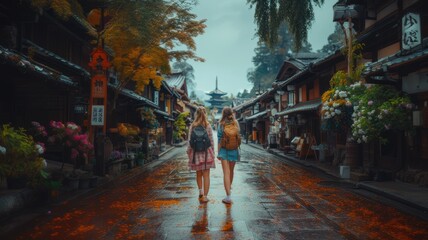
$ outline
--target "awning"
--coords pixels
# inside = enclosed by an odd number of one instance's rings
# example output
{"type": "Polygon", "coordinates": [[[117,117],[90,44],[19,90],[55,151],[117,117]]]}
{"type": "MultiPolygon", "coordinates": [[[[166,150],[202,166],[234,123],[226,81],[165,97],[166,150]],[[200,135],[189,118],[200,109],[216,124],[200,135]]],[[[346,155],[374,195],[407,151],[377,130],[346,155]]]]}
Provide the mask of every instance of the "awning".
{"type": "Polygon", "coordinates": [[[154,111],[154,113],[159,115],[170,121],[175,121],[175,119],[171,118],[171,116],[166,112],[156,109],[152,110],[154,111]]]}
{"type": "MultiPolygon", "coordinates": [[[[139,95],[133,91],[128,89],[124,89],[124,88],[120,90],[120,93],[123,95],[138,101],[141,103],[137,104],[137,107],[144,106],[149,106],[153,108],[159,108],[159,106],[155,104],[155,103],[144,97],[139,95]]],[[[117,86],[113,86],[115,85],[109,83],[109,87],[115,88],[117,86]]]]}
{"type": "Polygon", "coordinates": [[[280,116],[293,113],[298,112],[310,111],[317,110],[321,104],[321,100],[319,98],[318,100],[314,100],[303,102],[287,108],[283,111],[276,113],[277,116],[280,116]]]}
{"type": "Polygon", "coordinates": [[[260,112],[258,113],[253,115],[246,118],[246,120],[252,120],[263,116],[267,114],[268,110],[264,110],[266,111],[260,112]]]}

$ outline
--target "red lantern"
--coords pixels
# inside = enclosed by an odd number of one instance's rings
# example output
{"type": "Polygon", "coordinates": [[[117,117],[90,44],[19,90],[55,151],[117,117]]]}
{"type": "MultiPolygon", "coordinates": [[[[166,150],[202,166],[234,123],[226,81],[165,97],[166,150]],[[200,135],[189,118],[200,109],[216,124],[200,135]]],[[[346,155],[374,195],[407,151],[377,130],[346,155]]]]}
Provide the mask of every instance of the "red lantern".
{"type": "Polygon", "coordinates": [[[91,54],[91,59],[88,65],[94,70],[103,70],[103,71],[107,70],[110,66],[110,62],[108,61],[108,57],[106,52],[102,49],[101,48],[97,48],[93,50],[91,54]]]}

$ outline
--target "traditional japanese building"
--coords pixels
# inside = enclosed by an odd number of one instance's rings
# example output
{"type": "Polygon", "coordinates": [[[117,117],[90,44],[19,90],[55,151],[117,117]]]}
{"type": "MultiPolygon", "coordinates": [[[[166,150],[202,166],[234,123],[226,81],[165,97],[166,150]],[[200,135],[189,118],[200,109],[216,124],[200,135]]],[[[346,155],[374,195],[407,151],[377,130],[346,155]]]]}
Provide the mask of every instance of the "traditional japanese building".
{"type": "Polygon", "coordinates": [[[222,91],[218,89],[218,79],[216,76],[216,88],[208,93],[206,94],[212,97],[208,100],[205,101],[211,104],[210,105],[211,110],[214,110],[215,119],[219,119],[221,115],[222,109],[223,111],[224,104],[227,100],[222,99],[223,96],[227,94],[227,93],[222,91]]]}

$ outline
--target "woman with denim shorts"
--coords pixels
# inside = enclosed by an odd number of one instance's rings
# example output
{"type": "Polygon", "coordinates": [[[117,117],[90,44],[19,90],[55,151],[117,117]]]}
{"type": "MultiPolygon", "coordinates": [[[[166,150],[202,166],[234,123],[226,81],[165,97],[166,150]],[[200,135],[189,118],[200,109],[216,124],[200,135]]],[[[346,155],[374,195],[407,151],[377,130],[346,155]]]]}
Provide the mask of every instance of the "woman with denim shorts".
{"type": "Polygon", "coordinates": [[[223,199],[222,202],[228,204],[232,203],[231,196],[231,186],[233,181],[235,164],[240,160],[239,151],[238,149],[231,150],[227,150],[224,146],[221,146],[221,141],[224,134],[224,126],[228,124],[235,124],[238,129],[239,134],[239,125],[234,116],[232,109],[229,107],[225,107],[222,112],[222,115],[218,129],[218,155],[217,157],[221,162],[224,176],[223,177],[224,185],[226,193],[226,198],[223,199]]]}

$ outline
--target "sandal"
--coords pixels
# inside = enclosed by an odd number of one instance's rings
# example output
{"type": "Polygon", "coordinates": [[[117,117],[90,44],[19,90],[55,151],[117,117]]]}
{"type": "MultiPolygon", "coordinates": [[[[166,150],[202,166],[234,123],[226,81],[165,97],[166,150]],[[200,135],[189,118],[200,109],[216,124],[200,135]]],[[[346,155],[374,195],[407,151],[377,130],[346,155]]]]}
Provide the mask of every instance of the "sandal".
{"type": "Polygon", "coordinates": [[[221,201],[226,204],[231,204],[232,202],[232,200],[227,198],[225,198],[221,201]]]}
{"type": "Polygon", "coordinates": [[[206,196],[202,196],[204,197],[200,198],[200,202],[205,203],[209,201],[209,200],[206,196]]]}

